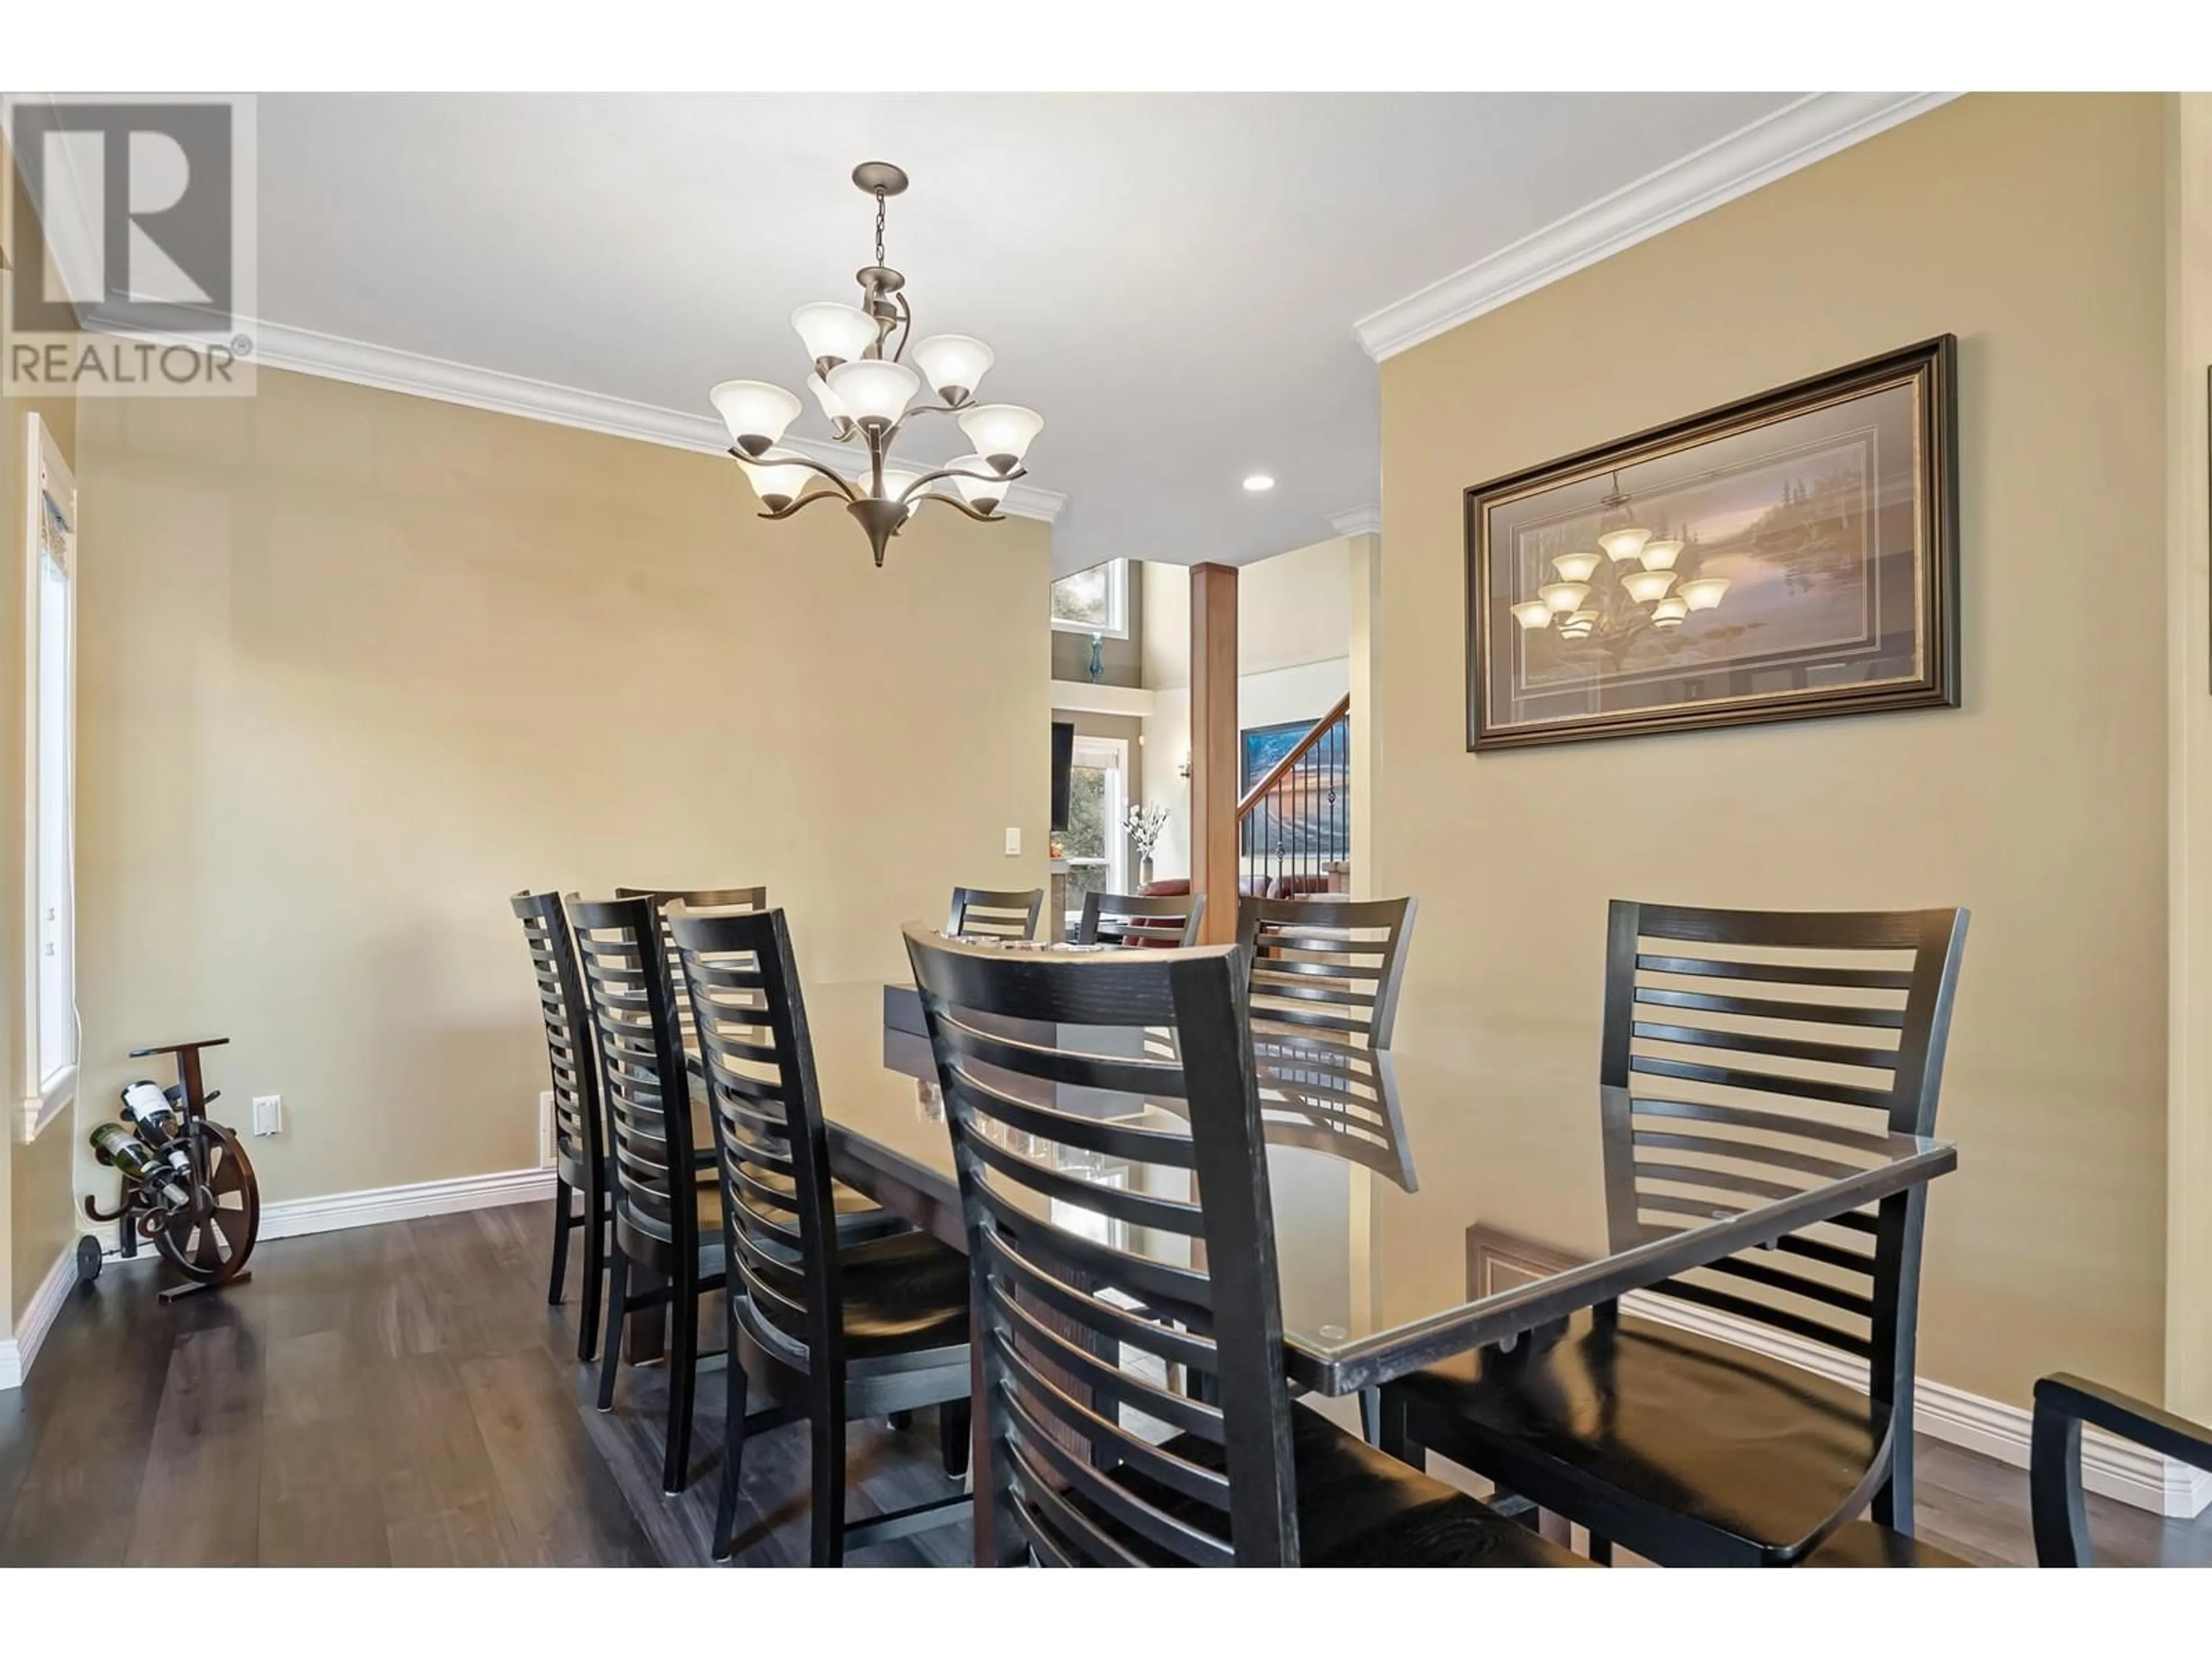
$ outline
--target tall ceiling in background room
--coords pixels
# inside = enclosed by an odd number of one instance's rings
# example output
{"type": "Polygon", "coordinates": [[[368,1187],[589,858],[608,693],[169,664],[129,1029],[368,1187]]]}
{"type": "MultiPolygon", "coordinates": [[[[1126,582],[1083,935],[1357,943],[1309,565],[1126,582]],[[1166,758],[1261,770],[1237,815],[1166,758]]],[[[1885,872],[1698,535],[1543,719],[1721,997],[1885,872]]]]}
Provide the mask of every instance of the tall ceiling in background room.
{"type": "Polygon", "coordinates": [[[259,289],[264,323],[293,332],[283,350],[371,364],[358,377],[405,383],[392,353],[432,361],[421,378],[467,390],[469,369],[544,384],[551,405],[616,399],[672,441],[726,444],[702,390],[730,364],[781,362],[796,349],[788,317],[795,301],[849,286],[863,214],[847,179],[856,158],[895,157],[915,180],[897,216],[900,264],[929,272],[929,331],[981,334],[999,351],[992,396],[1051,411],[1052,425],[1029,456],[1030,485],[1066,498],[1054,526],[1054,567],[1065,572],[1112,556],[1243,562],[1328,536],[1330,519],[1379,498],[1376,371],[1354,325],[1793,107],[1795,94],[1483,94],[1417,95],[266,96],[260,103],[259,289]]]}

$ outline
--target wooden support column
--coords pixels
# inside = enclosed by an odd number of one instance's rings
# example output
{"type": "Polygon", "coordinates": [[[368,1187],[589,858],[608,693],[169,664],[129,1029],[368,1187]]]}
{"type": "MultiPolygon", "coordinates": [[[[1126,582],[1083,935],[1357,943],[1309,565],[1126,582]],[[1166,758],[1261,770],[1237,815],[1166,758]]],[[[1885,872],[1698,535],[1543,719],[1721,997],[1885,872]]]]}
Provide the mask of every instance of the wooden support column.
{"type": "Polygon", "coordinates": [[[1191,880],[1194,892],[1206,894],[1207,905],[1200,939],[1205,943],[1231,943],[1236,939],[1238,893],[1238,830],[1237,810],[1241,779],[1237,705],[1237,569],[1209,563],[1194,566],[1190,572],[1191,880]]]}

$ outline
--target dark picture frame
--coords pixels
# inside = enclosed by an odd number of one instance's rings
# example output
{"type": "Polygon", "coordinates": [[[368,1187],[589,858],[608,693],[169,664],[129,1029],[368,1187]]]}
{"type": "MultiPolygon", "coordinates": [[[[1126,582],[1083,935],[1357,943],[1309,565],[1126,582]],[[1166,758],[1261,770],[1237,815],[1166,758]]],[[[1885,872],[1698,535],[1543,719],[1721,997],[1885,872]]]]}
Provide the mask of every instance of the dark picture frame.
{"type": "MultiPolygon", "coordinates": [[[[1464,492],[1468,749],[1476,751],[1959,704],[1960,698],[1956,337],[1947,334],[1469,488],[1464,492]],[[1531,608],[1547,553],[1597,545],[1593,531],[1649,516],[1690,573],[1706,557],[1765,607],[1729,617],[1673,615],[1662,628],[1620,593],[1607,592],[1595,638],[1537,620],[1525,629],[1514,607],[1531,608]],[[1724,504],[1723,538],[1700,544],[1694,514],[1724,504]],[[1822,540],[1809,556],[1795,552],[1814,520],[1822,540]],[[1804,573],[1809,559],[1828,586],[1817,592],[1804,573]],[[1792,553],[1769,554],[1787,532],[1792,553]],[[1670,506],[1684,528],[1665,527],[1670,506]]],[[[1707,580],[1693,597],[1718,605],[1729,583],[1707,580]]],[[[1621,580],[1602,555],[1589,588],[1621,580]]],[[[1611,562],[1641,577],[1634,556],[1611,562]]]]}

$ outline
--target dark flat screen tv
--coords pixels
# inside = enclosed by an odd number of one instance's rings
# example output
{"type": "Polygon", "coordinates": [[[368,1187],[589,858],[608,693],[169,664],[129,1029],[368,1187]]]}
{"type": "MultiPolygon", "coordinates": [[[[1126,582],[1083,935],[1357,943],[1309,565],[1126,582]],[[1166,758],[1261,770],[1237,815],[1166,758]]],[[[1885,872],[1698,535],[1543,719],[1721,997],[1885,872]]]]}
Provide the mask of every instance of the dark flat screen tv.
{"type": "Polygon", "coordinates": [[[1075,730],[1073,722],[1054,721],[1051,727],[1051,807],[1050,827],[1054,831],[1065,831],[1068,827],[1070,780],[1075,730]]]}

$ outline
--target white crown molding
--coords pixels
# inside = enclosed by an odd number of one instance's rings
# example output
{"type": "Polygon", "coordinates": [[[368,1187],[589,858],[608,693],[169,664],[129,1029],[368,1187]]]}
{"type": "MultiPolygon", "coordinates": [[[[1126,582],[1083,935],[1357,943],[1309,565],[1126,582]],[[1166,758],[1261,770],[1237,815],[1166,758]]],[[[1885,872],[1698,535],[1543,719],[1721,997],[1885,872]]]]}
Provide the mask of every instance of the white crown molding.
{"type": "Polygon", "coordinates": [[[1379,501],[1364,505],[1330,515],[1328,520],[1334,534],[1340,537],[1379,534],[1382,529],[1382,508],[1379,501]]]}
{"type": "Polygon", "coordinates": [[[1371,357],[1379,362],[1950,100],[1956,93],[1817,93],[1803,97],[1753,124],[1619,190],[1501,250],[1356,321],[1353,331],[1371,357]]]}
{"type": "MultiPolygon", "coordinates": [[[[250,361],[258,365],[702,453],[726,455],[731,445],[718,419],[332,335],[255,319],[238,319],[233,331],[252,343],[250,361]]],[[[1003,506],[1006,514],[1051,523],[1066,503],[1063,494],[1016,483],[1003,506]]],[[[783,442],[848,476],[857,471],[854,450],[835,442],[793,435],[783,442]]],[[[120,325],[95,308],[84,317],[87,329],[140,337],[161,337],[120,325]]],[[[180,343],[202,345],[205,340],[177,336],[180,343]]]]}
{"type": "MultiPolygon", "coordinates": [[[[2132,1443],[2088,1428],[2082,1438],[2082,1477],[2087,1489],[2171,1518],[2192,1519],[2212,1505],[2212,1474],[2163,1457],[2132,1443]]],[[[1632,1291],[1622,1299],[1624,1307],[1639,1316],[1745,1348],[1863,1393],[1868,1382],[1867,1365],[1821,1345],[1737,1317],[1644,1291],[1632,1291]]],[[[2029,1467],[2033,1413],[2027,1408],[2003,1404],[1922,1376],[1915,1382],[1914,1423],[1919,1431],[2020,1468],[2029,1467]]]]}
{"type": "Polygon", "coordinates": [[[27,1375],[40,1349],[76,1281],[73,1248],[63,1249],[31,1297],[11,1338],[0,1340],[0,1391],[20,1387],[27,1375]]]}

